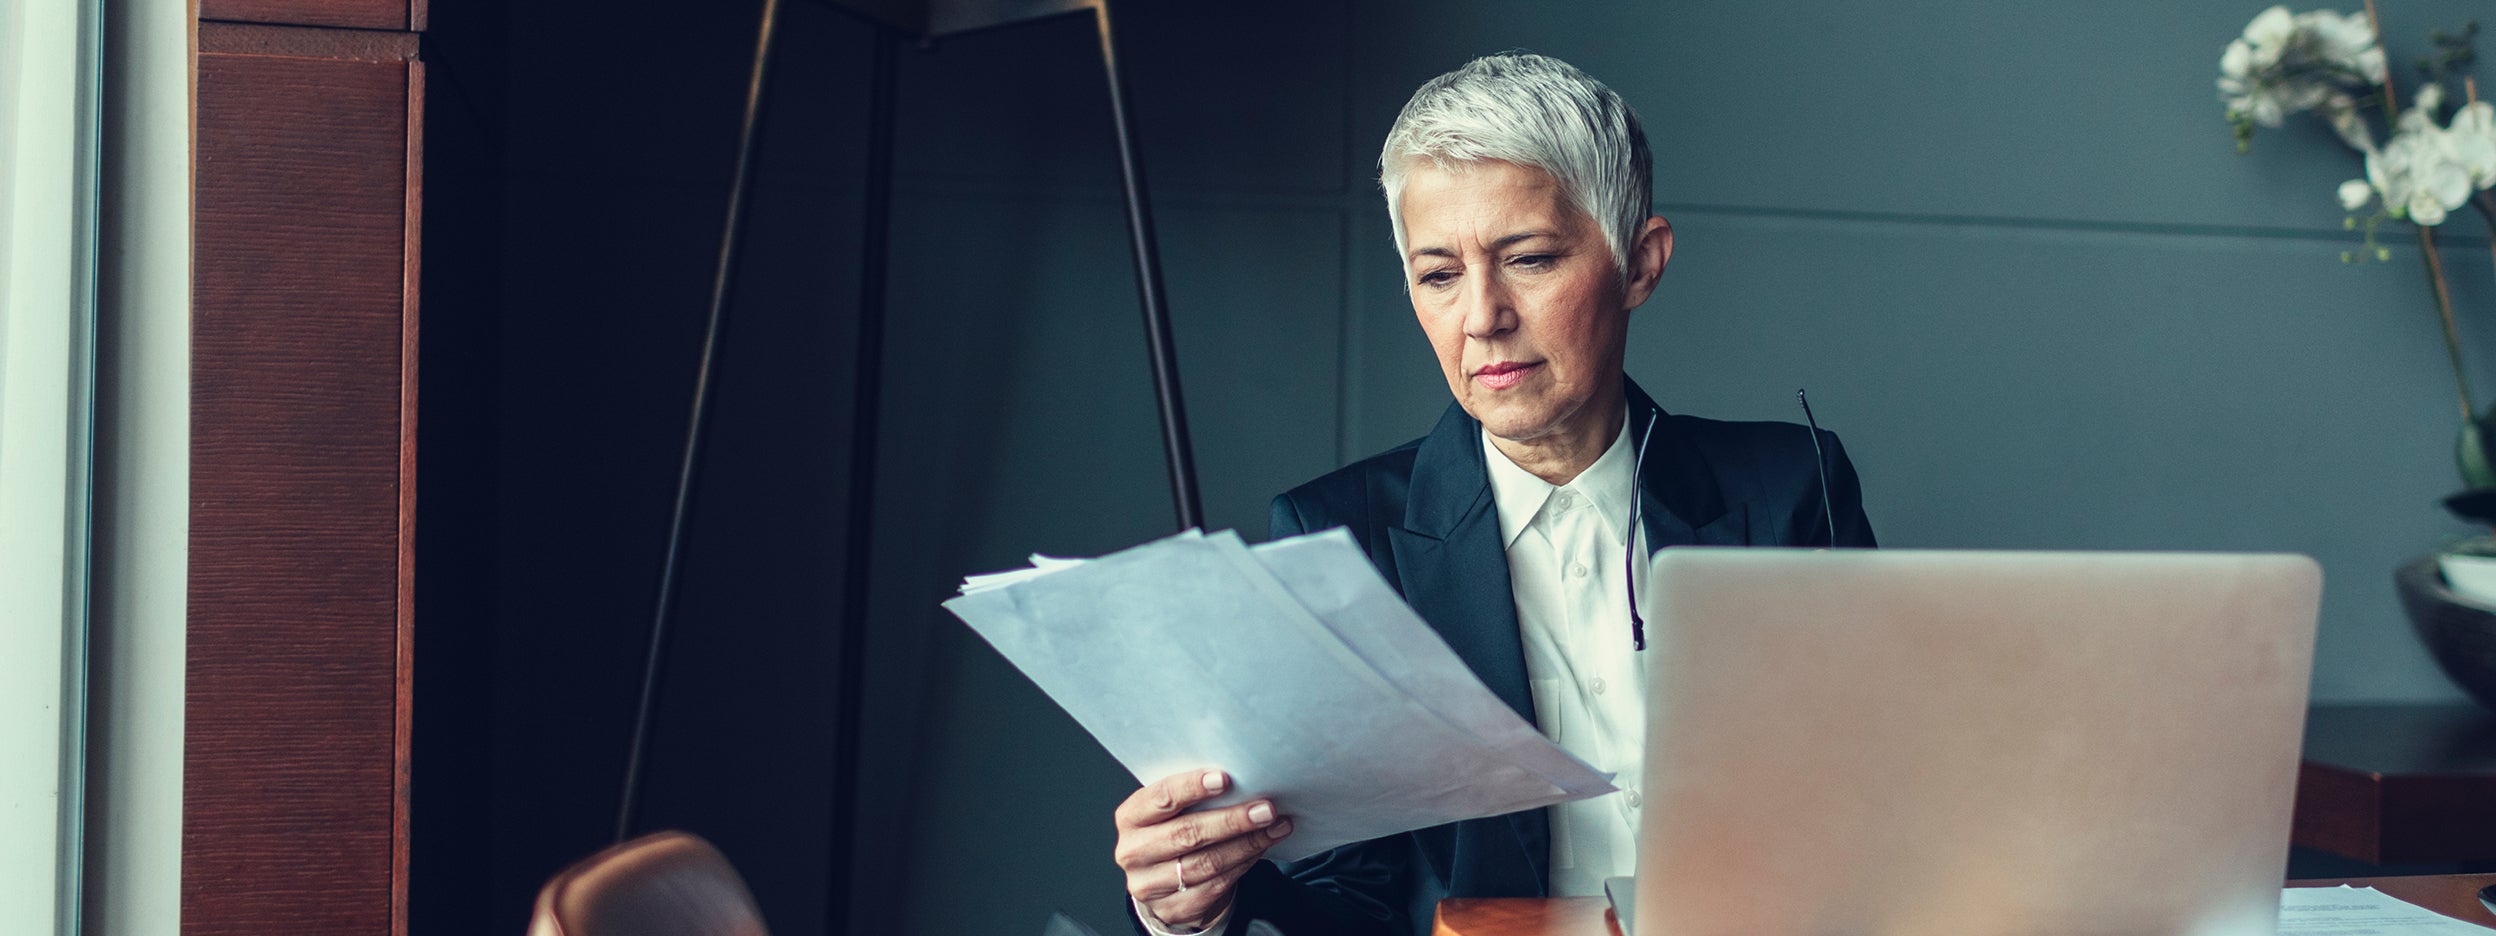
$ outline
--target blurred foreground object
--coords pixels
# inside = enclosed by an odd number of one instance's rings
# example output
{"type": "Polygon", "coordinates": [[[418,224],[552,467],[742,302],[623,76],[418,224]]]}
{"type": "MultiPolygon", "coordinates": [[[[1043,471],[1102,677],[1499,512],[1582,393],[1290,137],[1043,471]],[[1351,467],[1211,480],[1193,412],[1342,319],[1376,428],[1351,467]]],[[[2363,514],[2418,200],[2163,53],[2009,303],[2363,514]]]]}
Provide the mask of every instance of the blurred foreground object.
{"type": "Polygon", "coordinates": [[[665,831],[637,838],[594,854],[556,874],[540,891],[528,932],[530,936],[768,936],[768,931],[742,878],[725,857],[703,838],[682,831],[665,831]]]}

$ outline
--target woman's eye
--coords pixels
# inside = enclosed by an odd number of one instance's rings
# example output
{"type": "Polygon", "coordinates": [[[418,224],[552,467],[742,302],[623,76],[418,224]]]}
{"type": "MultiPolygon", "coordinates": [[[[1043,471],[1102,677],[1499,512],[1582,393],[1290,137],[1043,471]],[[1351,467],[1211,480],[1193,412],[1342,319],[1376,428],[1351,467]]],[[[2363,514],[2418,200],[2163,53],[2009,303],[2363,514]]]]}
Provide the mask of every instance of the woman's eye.
{"type": "Polygon", "coordinates": [[[1419,276],[1416,281],[1419,284],[1436,287],[1446,285],[1454,279],[1454,274],[1444,270],[1425,273],[1419,276]]]}
{"type": "Polygon", "coordinates": [[[1528,269],[1545,269],[1552,265],[1554,259],[1549,255],[1521,255],[1511,260],[1511,265],[1528,269]]]}

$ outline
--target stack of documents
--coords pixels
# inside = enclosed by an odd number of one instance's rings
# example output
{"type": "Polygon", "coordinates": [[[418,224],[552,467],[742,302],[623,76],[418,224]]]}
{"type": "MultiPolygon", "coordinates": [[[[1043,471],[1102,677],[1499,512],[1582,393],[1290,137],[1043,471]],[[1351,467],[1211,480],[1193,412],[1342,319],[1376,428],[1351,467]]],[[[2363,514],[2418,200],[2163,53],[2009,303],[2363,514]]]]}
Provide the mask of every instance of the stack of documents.
{"type": "Polygon", "coordinates": [[[972,577],[946,605],[1076,719],[1142,783],[1190,769],[1219,768],[1232,775],[1232,791],[1212,806],[1269,796],[1294,823],[1294,834],[1266,854],[1284,862],[1350,843],[1461,820],[1536,808],[1612,792],[1611,779],[1553,745],[1491,692],[1377,574],[1346,532],[1339,529],[1248,547],[1233,533],[1185,533],[1090,561],[1033,557],[1033,568],[972,577]]]}
{"type": "Polygon", "coordinates": [[[2283,890],[2281,919],[2277,932],[2282,936],[2490,936],[2496,930],[2448,917],[2394,898],[2370,887],[2360,889],[2344,885],[2333,888],[2287,888],[2283,890]]]}

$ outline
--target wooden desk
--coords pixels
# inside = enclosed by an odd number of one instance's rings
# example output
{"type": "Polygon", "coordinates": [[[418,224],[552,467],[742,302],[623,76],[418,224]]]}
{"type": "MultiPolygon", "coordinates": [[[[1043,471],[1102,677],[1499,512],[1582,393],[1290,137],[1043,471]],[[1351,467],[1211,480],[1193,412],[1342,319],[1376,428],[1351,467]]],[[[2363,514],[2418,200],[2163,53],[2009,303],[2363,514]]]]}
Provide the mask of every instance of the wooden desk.
{"type": "MultiPolygon", "coordinates": [[[[1434,928],[1435,936],[1620,936],[1604,898],[1557,898],[1553,899],[1457,899],[1441,902],[1434,928]]],[[[2496,874],[2292,881],[2290,886],[2370,886],[2392,896],[2461,920],[2496,927],[2496,918],[2477,900],[2478,889],[2496,884],[2496,874]]]]}
{"type": "Polygon", "coordinates": [[[2496,861],[2496,714],[2467,704],[2316,706],[2309,713],[2292,836],[2294,843],[2377,864],[2496,861]]]}

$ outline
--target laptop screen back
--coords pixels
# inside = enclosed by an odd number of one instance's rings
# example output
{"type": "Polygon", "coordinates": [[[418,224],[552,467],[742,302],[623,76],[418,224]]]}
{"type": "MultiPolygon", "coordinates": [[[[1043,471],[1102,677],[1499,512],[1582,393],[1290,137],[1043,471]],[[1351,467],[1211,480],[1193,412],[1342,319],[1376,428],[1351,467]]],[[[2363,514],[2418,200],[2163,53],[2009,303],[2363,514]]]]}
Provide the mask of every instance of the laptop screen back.
{"type": "Polygon", "coordinates": [[[1642,934],[2267,934],[2274,929],[2288,837],[2321,580],[2311,559],[2282,555],[1674,549],[1659,552],[1648,597],[1648,727],[1636,894],[1642,934]]]}

